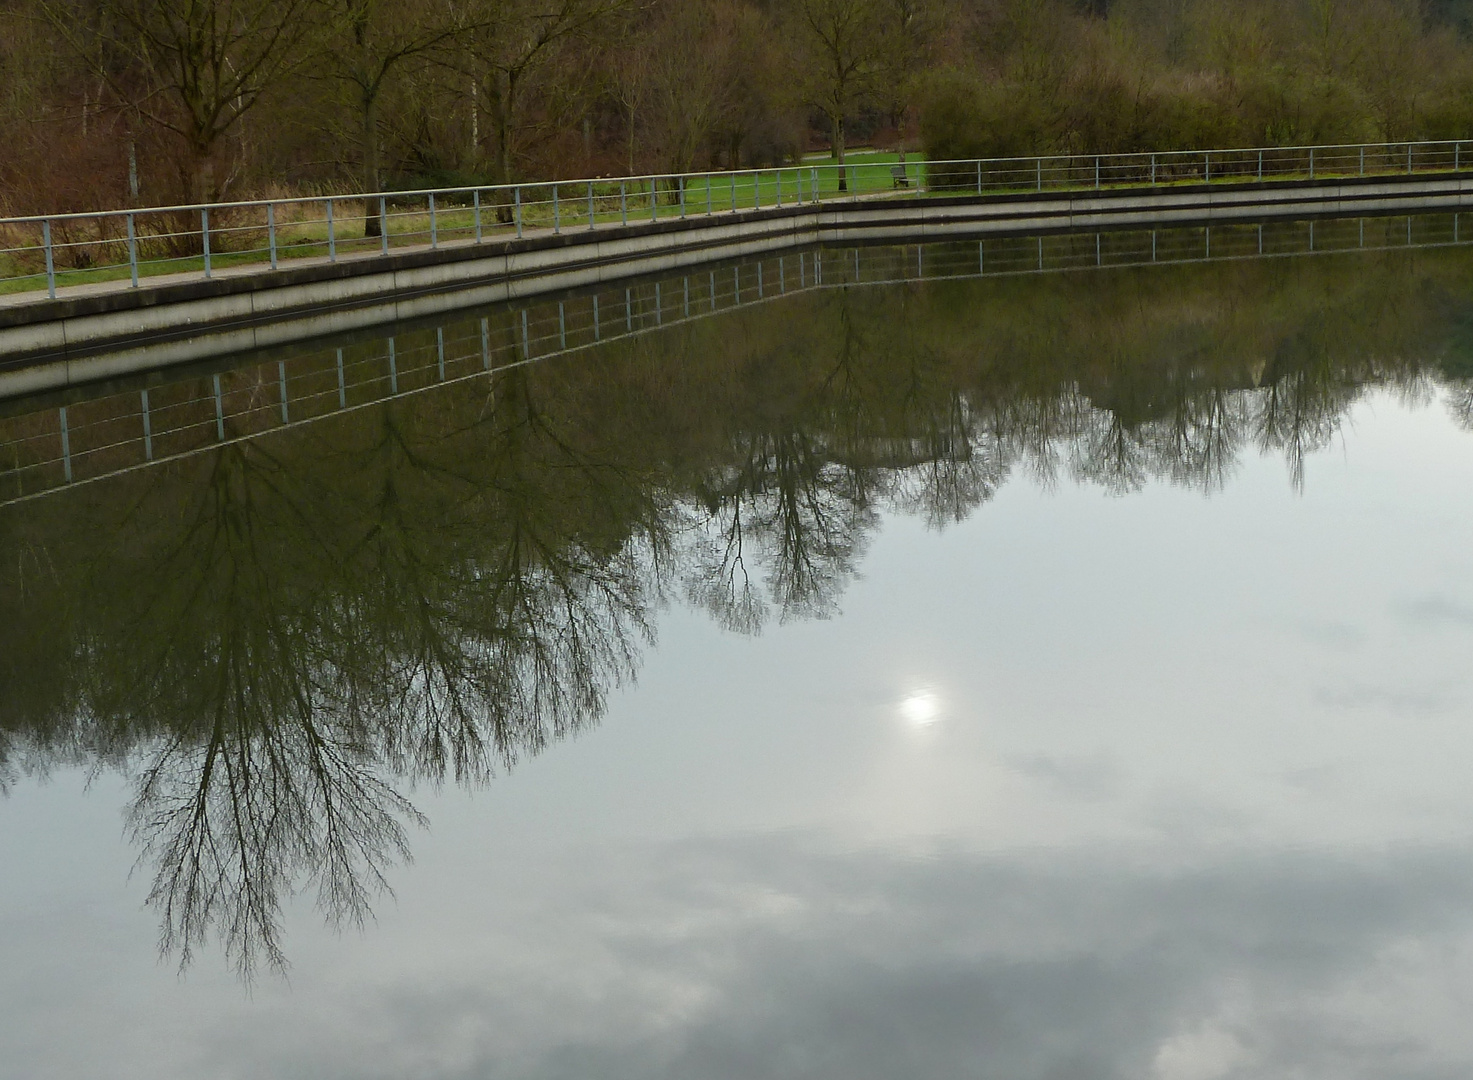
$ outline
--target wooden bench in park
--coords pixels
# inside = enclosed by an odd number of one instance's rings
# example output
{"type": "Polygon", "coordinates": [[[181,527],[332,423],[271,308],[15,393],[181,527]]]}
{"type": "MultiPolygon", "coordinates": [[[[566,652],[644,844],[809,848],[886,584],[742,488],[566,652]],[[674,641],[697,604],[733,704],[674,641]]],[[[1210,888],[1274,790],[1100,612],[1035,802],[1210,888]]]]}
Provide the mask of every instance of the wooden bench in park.
{"type": "Polygon", "coordinates": [[[891,167],[892,183],[892,188],[905,188],[910,186],[906,168],[903,164],[897,164],[891,167]]]}

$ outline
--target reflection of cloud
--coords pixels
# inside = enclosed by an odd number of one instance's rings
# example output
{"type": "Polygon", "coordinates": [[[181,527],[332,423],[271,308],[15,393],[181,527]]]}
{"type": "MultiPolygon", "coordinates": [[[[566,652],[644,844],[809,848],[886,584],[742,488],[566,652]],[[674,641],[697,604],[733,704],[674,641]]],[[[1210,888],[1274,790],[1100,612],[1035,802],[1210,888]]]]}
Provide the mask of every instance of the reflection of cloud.
{"type": "Polygon", "coordinates": [[[1346,649],[1357,647],[1365,642],[1367,636],[1362,629],[1348,623],[1305,621],[1299,624],[1300,632],[1305,639],[1329,648],[1346,649]]]}
{"type": "Polygon", "coordinates": [[[1396,715],[1423,717],[1447,711],[1454,704],[1440,693],[1426,690],[1400,690],[1360,685],[1353,685],[1337,689],[1321,688],[1315,692],[1315,700],[1322,705],[1333,708],[1350,710],[1377,709],[1396,715]]]}
{"type": "Polygon", "coordinates": [[[1245,1047],[1233,1034],[1213,1026],[1205,1026],[1172,1036],[1161,1044],[1154,1058],[1153,1074],[1161,1080],[1215,1080],[1228,1075],[1248,1056],[1245,1047]]]}
{"type": "Polygon", "coordinates": [[[1428,596],[1401,605],[1400,610],[1405,621],[1419,626],[1428,627],[1450,623],[1466,627],[1473,628],[1473,606],[1464,605],[1445,597],[1428,596]]]}
{"type": "Polygon", "coordinates": [[[1041,755],[1020,756],[1009,759],[1008,764],[1018,771],[1049,786],[1059,793],[1082,800],[1093,801],[1109,797],[1118,790],[1119,771],[1114,761],[1106,754],[1057,756],[1041,755]]]}
{"type": "Polygon", "coordinates": [[[1194,870],[1148,872],[1088,856],[985,859],[955,854],[914,861],[880,854],[818,855],[776,839],[648,852],[609,852],[597,862],[568,860],[569,903],[544,896],[452,978],[444,972],[345,1004],[363,1027],[333,1044],[305,1019],[259,1075],[290,1060],[296,1073],[312,1076],[627,1080],[948,1077],[1156,1077],[1160,1080],[1209,1080],[1229,1076],[1429,1078],[1467,1073],[1473,1047],[1456,1011],[1435,1007],[1438,998],[1473,979],[1461,950],[1473,937],[1473,852],[1462,849],[1354,861],[1309,855],[1237,859],[1194,870]]]}

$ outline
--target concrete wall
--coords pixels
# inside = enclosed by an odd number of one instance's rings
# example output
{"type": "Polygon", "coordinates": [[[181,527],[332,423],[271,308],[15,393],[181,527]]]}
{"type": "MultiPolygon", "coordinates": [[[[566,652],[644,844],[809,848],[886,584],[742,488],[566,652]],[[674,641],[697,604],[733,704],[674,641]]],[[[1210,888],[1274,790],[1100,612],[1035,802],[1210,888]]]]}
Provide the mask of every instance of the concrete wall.
{"type": "Polygon", "coordinates": [[[765,209],[439,248],[161,284],[7,306],[0,310],[0,396],[11,397],[224,354],[647,274],[821,243],[914,242],[995,235],[1117,228],[1161,228],[1286,218],[1341,217],[1452,211],[1473,205],[1472,174],[1443,177],[1189,186],[1066,194],[1030,193],[1000,197],[915,197],[858,199],[842,203],[765,209]]]}

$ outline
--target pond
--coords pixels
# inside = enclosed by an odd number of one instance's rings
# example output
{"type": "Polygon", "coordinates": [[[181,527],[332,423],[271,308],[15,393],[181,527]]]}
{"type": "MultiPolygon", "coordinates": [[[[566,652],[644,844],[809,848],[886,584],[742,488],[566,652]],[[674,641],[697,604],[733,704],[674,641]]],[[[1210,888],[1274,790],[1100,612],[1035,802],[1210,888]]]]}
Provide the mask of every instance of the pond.
{"type": "Polygon", "coordinates": [[[6,407],[0,431],[0,1077],[577,1078],[1447,1076],[1473,1068],[1473,664],[1473,260],[1454,218],[1441,216],[802,251],[182,369],[6,407]]]}

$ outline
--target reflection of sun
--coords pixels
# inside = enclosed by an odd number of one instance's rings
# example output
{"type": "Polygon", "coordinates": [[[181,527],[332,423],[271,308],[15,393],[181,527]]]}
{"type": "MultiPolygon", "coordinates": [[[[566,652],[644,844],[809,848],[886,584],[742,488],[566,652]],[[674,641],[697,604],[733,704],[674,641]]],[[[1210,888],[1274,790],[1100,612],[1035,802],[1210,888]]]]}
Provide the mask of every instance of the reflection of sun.
{"type": "Polygon", "coordinates": [[[913,726],[927,726],[936,722],[939,717],[939,704],[935,695],[930,690],[923,690],[912,694],[903,700],[900,705],[901,715],[913,726]]]}

